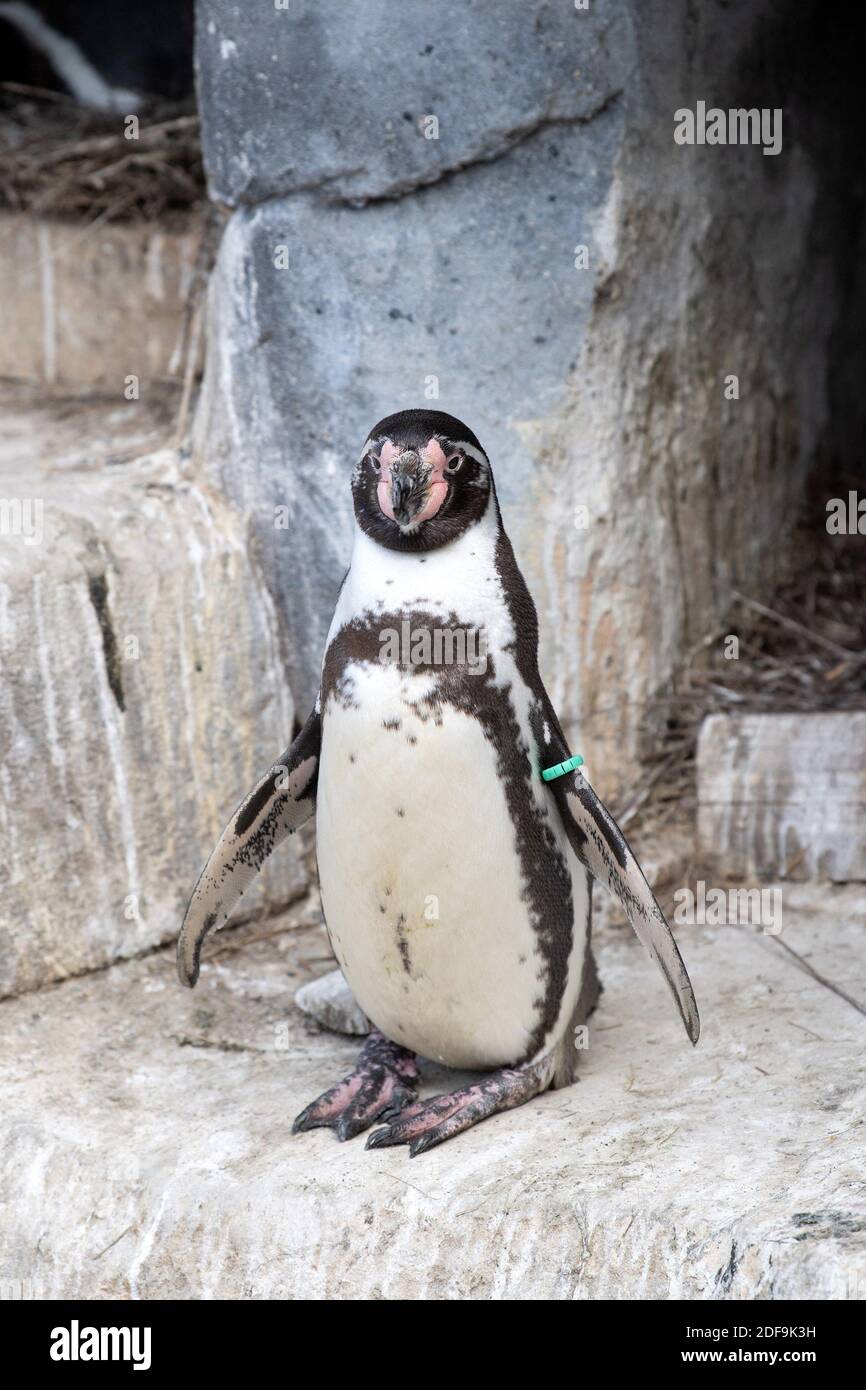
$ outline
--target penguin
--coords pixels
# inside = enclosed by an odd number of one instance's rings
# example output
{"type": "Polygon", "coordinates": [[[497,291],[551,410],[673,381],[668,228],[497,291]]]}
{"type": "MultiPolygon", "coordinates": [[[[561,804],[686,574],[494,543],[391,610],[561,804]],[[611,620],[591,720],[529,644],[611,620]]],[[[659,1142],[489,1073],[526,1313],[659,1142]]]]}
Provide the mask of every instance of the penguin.
{"type": "Polygon", "coordinates": [[[329,631],[315,707],[295,740],[246,797],[227,825],[193,892],[178,942],[178,977],[189,987],[196,983],[204,937],[224,925],[243,890],[278,844],[314,814],[324,919],[335,958],[371,1027],[353,1072],[308,1105],[294,1121],[295,1133],[326,1126],[342,1141],[369,1129],[367,1148],[404,1145],[416,1156],[492,1115],[575,1080],[576,1031],[596,1004],[600,986],[590,943],[592,879],[599,879],[614,894],[669,985],[690,1041],[697,1044],[700,1026],[693,989],[673,936],[624,835],[573,761],[538,669],[537,613],[504,528],[490,461],[472,430],[447,413],[415,408],[383,418],[369,433],[351,477],[355,523],[353,551],[329,631]],[[481,1080],[421,1101],[417,1057],[484,1074],[481,1080]],[[564,763],[571,769],[546,781],[541,773],[564,763]]]}

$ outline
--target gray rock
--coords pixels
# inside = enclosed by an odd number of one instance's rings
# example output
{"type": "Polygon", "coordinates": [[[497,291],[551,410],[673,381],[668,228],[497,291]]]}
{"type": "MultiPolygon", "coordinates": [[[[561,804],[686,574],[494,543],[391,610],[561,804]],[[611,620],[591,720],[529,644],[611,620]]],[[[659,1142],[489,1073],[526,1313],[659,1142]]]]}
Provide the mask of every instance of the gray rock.
{"type": "MultiPolygon", "coordinates": [[[[705,1029],[698,1049],[687,1045],[665,988],[638,943],[622,932],[598,941],[604,990],[575,1087],[544,1095],[411,1161],[403,1149],[365,1151],[363,1137],[340,1145],[327,1131],[291,1136],[292,1115],[352,1067],[359,1043],[314,1029],[288,1001],[321,950],[321,932],[297,930],[206,961],[195,993],[179,988],[170,950],[2,1006],[0,1192],[4,1215],[0,1285],[43,1298],[729,1299],[862,1298],[866,1292],[866,1202],[862,1177],[863,1083],[861,1014],[803,970],[777,941],[738,927],[686,931],[680,939],[696,988],[705,1029]]],[[[785,939],[828,980],[855,982],[863,945],[864,891],[830,890],[809,894],[786,886],[785,939]]],[[[461,1078],[427,1067],[423,1094],[453,1087],[461,1078]]]]}
{"type": "MultiPolygon", "coordinates": [[[[80,433],[76,450],[60,458],[59,442],[68,449],[76,415],[69,405],[58,428],[49,409],[24,417],[8,414],[0,448],[0,494],[5,508],[0,550],[0,831],[5,846],[0,867],[0,995],[26,990],[147,950],[174,937],[196,878],[225,821],[258,775],[287,746],[294,712],[280,668],[270,601],[245,552],[241,527],[226,500],[200,489],[170,450],[122,466],[93,461],[105,439],[80,433]],[[11,532],[5,522],[39,503],[42,535],[11,532]]],[[[289,846],[250,893],[245,912],[284,905],[305,889],[306,871],[289,846]]],[[[100,426],[116,446],[123,401],[101,409],[100,426]]]]}
{"type": "Polygon", "coordinates": [[[846,882],[866,879],[866,711],[847,711],[787,714],[711,715],[702,724],[697,752],[698,850],[701,862],[717,873],[744,880],[784,878],[846,882]]]}
{"type": "Polygon", "coordinates": [[[295,1002],[300,1010],[326,1028],[339,1033],[362,1036],[370,1032],[370,1022],[357,1003],[341,971],[336,969],[304,985],[295,995],[295,1002]]]}
{"type": "Polygon", "coordinates": [[[112,223],[96,217],[90,222],[38,220],[23,214],[0,214],[0,260],[3,277],[16,291],[5,296],[4,332],[0,337],[0,376],[69,387],[84,385],[121,396],[125,374],[134,372],[148,382],[182,377],[185,369],[185,319],[189,287],[194,281],[202,234],[202,221],[196,214],[167,226],[150,221],[112,223]]]}
{"type": "Polygon", "coordinates": [[[397,13],[389,0],[371,0],[348,5],[342,0],[293,0],[285,9],[263,8],[251,24],[248,10],[236,0],[199,0],[197,34],[197,71],[205,157],[213,196],[224,203],[254,202],[313,187],[325,197],[358,201],[395,196],[461,167],[495,158],[542,126],[588,119],[622,89],[632,55],[628,19],[623,7],[594,6],[586,13],[544,0],[505,0],[497,5],[467,5],[464,0],[408,0],[397,13]],[[439,122],[434,137],[424,118],[432,116],[439,122]]]}

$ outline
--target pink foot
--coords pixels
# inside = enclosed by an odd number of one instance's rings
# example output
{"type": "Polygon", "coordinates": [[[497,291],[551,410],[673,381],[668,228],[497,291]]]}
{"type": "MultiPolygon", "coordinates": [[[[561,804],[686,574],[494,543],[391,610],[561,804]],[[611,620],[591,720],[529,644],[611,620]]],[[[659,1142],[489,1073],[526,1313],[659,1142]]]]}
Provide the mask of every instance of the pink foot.
{"type": "Polygon", "coordinates": [[[552,1076],[552,1058],[546,1057],[529,1066],[503,1069],[493,1073],[482,1081],[447,1094],[409,1105],[392,1119],[390,1111],[380,1117],[392,1120],[385,1127],[374,1131],[368,1138],[366,1145],[368,1149],[408,1143],[410,1158],[441,1143],[493,1114],[521,1105],[545,1089],[552,1076]]]}
{"type": "Polygon", "coordinates": [[[341,1141],[354,1137],[384,1115],[395,1115],[416,1099],[418,1084],[418,1069],[412,1053],[387,1039],[375,1029],[366,1039],[354,1071],[342,1081],[316,1099],[299,1114],[293,1123],[293,1133],[319,1127],[331,1127],[341,1141]]]}

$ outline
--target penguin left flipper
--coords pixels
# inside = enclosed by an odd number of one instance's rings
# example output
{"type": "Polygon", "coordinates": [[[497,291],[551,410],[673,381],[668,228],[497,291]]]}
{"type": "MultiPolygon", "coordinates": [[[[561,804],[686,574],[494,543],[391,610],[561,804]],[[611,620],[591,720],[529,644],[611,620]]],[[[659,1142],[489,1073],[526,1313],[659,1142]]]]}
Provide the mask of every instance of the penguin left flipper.
{"type": "Polygon", "coordinates": [[[314,813],[321,743],[321,724],[318,704],[290,747],[259,780],[234,813],[200,875],[184,918],[177,949],[177,969],[180,982],[192,988],[198,980],[202,945],[206,936],[226,923],[237,902],[274,849],[314,813]]]}
{"type": "MultiPolygon", "coordinates": [[[[557,806],[572,849],[591,874],[605,884],[621,903],[637,936],[661,970],[674,997],[689,1039],[696,1045],[700,1035],[700,1021],[693,989],[685,966],[673,936],[655,897],[619,826],[580,772],[576,770],[545,783],[557,806]]],[[[569,755],[563,739],[552,751],[550,741],[545,749],[545,759],[550,764],[567,760],[569,755]]],[[[550,710],[550,724],[561,738],[558,722],[550,710]]]]}

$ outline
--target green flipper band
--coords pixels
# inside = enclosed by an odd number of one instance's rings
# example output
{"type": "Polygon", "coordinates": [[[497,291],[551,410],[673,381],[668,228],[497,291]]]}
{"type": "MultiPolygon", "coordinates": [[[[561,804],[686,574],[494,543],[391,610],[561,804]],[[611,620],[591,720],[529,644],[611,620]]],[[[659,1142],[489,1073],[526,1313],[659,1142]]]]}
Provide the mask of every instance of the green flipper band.
{"type": "Polygon", "coordinates": [[[548,782],[564,775],[576,769],[584,763],[584,759],[579,755],[575,755],[564,761],[551,767],[542,770],[541,775],[543,779],[548,782]]]}

